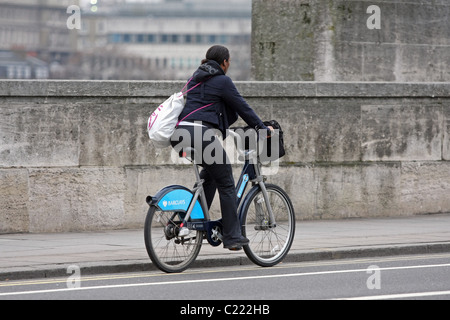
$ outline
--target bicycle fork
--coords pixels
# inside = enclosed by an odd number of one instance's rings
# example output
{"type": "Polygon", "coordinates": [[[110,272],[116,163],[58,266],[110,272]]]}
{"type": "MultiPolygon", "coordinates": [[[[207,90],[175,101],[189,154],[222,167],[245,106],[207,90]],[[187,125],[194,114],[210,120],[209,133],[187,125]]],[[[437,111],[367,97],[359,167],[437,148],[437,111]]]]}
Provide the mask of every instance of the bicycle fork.
{"type": "Polygon", "coordinates": [[[272,228],[276,227],[276,223],[272,209],[269,199],[266,187],[265,187],[264,183],[260,182],[259,185],[261,189],[262,196],[258,195],[255,200],[255,204],[257,224],[255,227],[255,230],[267,230],[268,228],[272,228]],[[268,221],[265,217],[264,210],[264,205],[267,210],[268,214],[268,221]]]}
{"type": "Polygon", "coordinates": [[[264,179],[259,164],[254,165],[256,178],[255,178],[254,182],[258,183],[263,197],[259,196],[256,198],[255,205],[258,225],[254,227],[257,228],[257,227],[265,230],[268,228],[272,228],[276,227],[276,223],[272,208],[269,199],[268,193],[264,183],[264,179]],[[264,213],[263,202],[264,202],[268,213],[269,218],[268,222],[264,217],[265,217],[264,213]]]}

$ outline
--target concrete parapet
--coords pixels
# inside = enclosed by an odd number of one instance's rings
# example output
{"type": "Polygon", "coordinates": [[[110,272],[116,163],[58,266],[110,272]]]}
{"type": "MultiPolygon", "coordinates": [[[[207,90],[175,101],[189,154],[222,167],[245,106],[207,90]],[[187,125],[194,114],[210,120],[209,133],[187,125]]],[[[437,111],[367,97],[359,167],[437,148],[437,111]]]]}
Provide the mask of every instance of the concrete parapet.
{"type": "MultiPolygon", "coordinates": [[[[180,165],[170,149],[154,150],[145,131],[147,118],[156,106],[184,85],[180,81],[0,81],[0,232],[50,232],[134,228],[142,226],[146,211],[145,196],[168,184],[182,184],[191,187],[193,177],[190,166],[180,165]]],[[[285,188],[291,196],[299,219],[389,216],[450,212],[450,84],[442,82],[432,83],[338,82],[235,82],[239,90],[262,118],[278,120],[284,128],[287,154],[282,160],[277,174],[268,176],[268,180],[285,188]]],[[[214,215],[220,215],[218,205],[214,205],[214,215]]],[[[236,176],[240,168],[236,164],[236,176]]]]}
{"type": "Polygon", "coordinates": [[[397,81],[401,82],[424,81],[450,81],[450,22],[448,18],[450,11],[450,3],[446,0],[422,1],[385,0],[381,1],[355,0],[284,0],[280,1],[252,0],[252,72],[254,80],[357,81],[397,81]]]}

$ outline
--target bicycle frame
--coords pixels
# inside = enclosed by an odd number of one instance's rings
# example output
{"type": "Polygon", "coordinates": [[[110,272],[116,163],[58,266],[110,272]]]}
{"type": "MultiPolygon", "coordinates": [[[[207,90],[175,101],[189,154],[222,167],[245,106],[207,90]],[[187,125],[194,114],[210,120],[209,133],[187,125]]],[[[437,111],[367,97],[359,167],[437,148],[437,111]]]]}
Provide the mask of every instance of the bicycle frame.
{"type": "Polygon", "coordinates": [[[264,179],[261,173],[260,163],[256,162],[257,161],[256,156],[253,157],[252,153],[255,151],[250,151],[246,156],[244,165],[239,179],[236,187],[237,205],[238,208],[241,200],[249,181],[254,185],[258,184],[262,191],[269,215],[271,225],[275,225],[275,221],[273,213],[268,197],[267,191],[264,183],[264,179]]]}
{"type": "MultiPolygon", "coordinates": [[[[253,185],[258,184],[262,191],[269,215],[269,226],[276,226],[276,223],[265,186],[263,177],[261,173],[261,165],[258,160],[255,150],[245,151],[243,150],[241,137],[236,133],[232,131],[228,131],[235,139],[237,149],[239,153],[245,160],[236,188],[236,195],[237,207],[239,207],[242,197],[245,192],[248,182],[252,182],[253,185]]],[[[205,221],[210,221],[210,216],[208,207],[207,207],[205,195],[203,187],[203,181],[200,177],[197,165],[195,161],[195,155],[193,161],[194,170],[196,178],[196,184],[193,190],[194,194],[192,201],[187,211],[186,217],[183,222],[183,226],[186,224],[190,217],[196,201],[200,196],[200,203],[205,216],[205,221]]],[[[187,151],[193,153],[196,151],[191,148],[187,148],[187,151]]]]}
{"type": "MultiPolygon", "coordinates": [[[[189,234],[189,230],[206,231],[208,236],[208,240],[211,245],[216,246],[221,243],[211,239],[211,231],[217,226],[221,227],[221,219],[212,221],[206,201],[205,193],[203,187],[204,180],[200,178],[198,166],[195,160],[195,149],[191,148],[185,148],[184,151],[188,154],[192,155],[192,159],[196,180],[195,187],[191,190],[181,185],[171,185],[160,190],[154,197],[148,196],[146,200],[147,204],[157,206],[163,211],[175,211],[186,212],[180,227],[180,237],[189,234]],[[183,231],[183,226],[186,231],[183,231]]],[[[261,172],[261,167],[255,150],[245,151],[243,145],[241,137],[233,131],[228,132],[234,137],[239,156],[244,159],[244,163],[236,188],[236,194],[237,208],[239,206],[249,181],[254,185],[258,185],[262,192],[269,215],[269,227],[275,227],[276,223],[267,192],[261,172]]]]}

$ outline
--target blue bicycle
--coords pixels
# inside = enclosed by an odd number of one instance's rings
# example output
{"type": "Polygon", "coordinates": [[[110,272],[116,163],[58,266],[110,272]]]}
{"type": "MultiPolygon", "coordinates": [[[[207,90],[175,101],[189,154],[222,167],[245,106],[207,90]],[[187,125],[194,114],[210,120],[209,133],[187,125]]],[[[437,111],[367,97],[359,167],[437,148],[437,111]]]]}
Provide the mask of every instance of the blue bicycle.
{"type": "MultiPolygon", "coordinates": [[[[146,248],[151,261],[161,270],[168,273],[181,272],[185,270],[194,262],[200,250],[204,238],[211,246],[219,246],[222,242],[222,225],[221,220],[211,220],[205,198],[202,181],[195,158],[195,150],[191,148],[185,148],[186,155],[190,153],[196,178],[196,184],[192,190],[180,185],[173,185],[163,188],[154,196],[147,196],[146,201],[150,207],[145,220],[144,235],[146,248]]],[[[238,212],[242,228],[242,233],[251,241],[243,249],[250,260],[259,266],[268,267],[276,265],[283,260],[288,253],[293,242],[295,230],[295,214],[290,198],[283,189],[278,186],[265,183],[265,178],[261,173],[261,163],[256,150],[245,150],[242,137],[234,131],[230,131],[240,156],[244,163],[242,171],[236,187],[236,197],[238,204],[238,212]],[[244,197],[246,188],[250,182],[253,186],[244,197]]]]}

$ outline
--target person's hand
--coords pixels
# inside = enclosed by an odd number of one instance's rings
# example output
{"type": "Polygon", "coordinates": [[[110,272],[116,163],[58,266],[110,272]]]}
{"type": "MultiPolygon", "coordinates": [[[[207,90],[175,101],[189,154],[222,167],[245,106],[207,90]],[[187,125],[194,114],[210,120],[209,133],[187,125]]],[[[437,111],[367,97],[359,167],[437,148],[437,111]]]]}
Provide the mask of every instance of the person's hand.
{"type": "Polygon", "coordinates": [[[274,128],[271,126],[267,126],[270,131],[270,134],[268,131],[268,137],[267,135],[268,138],[271,137],[271,133],[275,132],[274,131],[274,128]]]}

